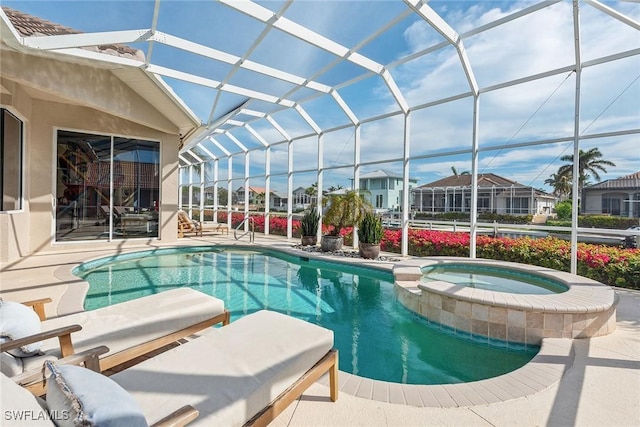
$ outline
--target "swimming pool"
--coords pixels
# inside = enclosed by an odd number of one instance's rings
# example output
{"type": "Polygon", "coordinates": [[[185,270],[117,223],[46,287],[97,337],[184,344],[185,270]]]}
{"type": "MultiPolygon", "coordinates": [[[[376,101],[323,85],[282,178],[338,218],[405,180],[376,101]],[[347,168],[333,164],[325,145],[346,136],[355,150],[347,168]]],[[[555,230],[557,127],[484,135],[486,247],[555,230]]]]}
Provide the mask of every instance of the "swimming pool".
{"type": "Polygon", "coordinates": [[[521,294],[528,294],[545,295],[566,292],[569,288],[557,281],[538,275],[506,268],[474,264],[454,263],[444,263],[423,268],[422,282],[445,281],[456,285],[491,291],[521,294]]]}
{"type": "Polygon", "coordinates": [[[409,311],[396,301],[392,274],[386,271],[294,256],[275,251],[261,251],[218,246],[149,251],[111,257],[86,263],[73,271],[89,283],[90,287],[84,306],[89,310],[182,286],[187,286],[222,299],[232,314],[232,320],[263,308],[280,312],[332,329],[335,336],[335,345],[340,351],[340,369],[364,377],[391,382],[413,384],[448,384],[473,381],[497,376],[521,367],[534,357],[539,348],[534,346],[512,346],[468,334],[464,337],[454,335],[446,328],[431,324],[425,319],[409,311]]]}

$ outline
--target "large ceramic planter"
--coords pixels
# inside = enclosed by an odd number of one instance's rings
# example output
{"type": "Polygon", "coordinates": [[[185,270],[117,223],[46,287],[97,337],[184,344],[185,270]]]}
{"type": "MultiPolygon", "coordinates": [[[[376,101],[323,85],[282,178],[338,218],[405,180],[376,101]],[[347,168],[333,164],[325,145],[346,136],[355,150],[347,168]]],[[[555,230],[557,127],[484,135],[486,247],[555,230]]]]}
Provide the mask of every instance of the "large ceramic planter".
{"type": "Polygon", "coordinates": [[[375,259],[379,256],[380,250],[380,244],[359,243],[359,253],[362,258],[369,259],[375,259]]]}
{"type": "Polygon", "coordinates": [[[301,242],[302,246],[315,246],[317,243],[317,236],[313,235],[315,236],[302,236],[301,238],[301,242]]]}
{"type": "Polygon", "coordinates": [[[343,242],[343,238],[340,236],[328,236],[324,235],[326,236],[322,236],[321,243],[321,249],[325,252],[329,252],[338,251],[342,249],[343,242]]]}

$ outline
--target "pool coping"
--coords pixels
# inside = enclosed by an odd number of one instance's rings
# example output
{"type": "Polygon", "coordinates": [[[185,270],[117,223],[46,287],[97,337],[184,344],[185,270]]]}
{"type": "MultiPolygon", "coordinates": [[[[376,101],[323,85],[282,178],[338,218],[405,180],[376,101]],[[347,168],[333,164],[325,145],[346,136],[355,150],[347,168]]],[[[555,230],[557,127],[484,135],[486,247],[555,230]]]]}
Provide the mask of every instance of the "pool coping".
{"type": "MultiPolygon", "coordinates": [[[[339,378],[340,391],[357,397],[375,401],[418,407],[435,407],[444,408],[473,406],[507,401],[532,395],[548,388],[559,382],[573,365],[575,355],[572,339],[562,338],[544,338],[541,344],[540,351],[526,364],[517,370],[492,378],[466,383],[435,385],[402,384],[375,380],[340,371],[339,378]]],[[[305,252],[293,246],[290,242],[278,244],[255,243],[251,245],[241,242],[224,242],[211,244],[247,248],[257,247],[268,250],[274,250],[298,257],[305,257],[353,265],[364,266],[396,274],[393,266],[415,267],[425,260],[404,258],[400,261],[380,261],[305,252]]],[[[54,273],[56,277],[71,284],[64,293],[58,305],[58,311],[67,314],[83,310],[84,299],[88,290],[88,283],[72,274],[73,269],[82,263],[105,257],[101,255],[88,257],[75,263],[67,264],[57,268],[54,273]]],[[[162,249],[179,248],[192,245],[170,245],[162,249]]],[[[328,385],[328,377],[324,376],[318,383],[328,385]]],[[[140,247],[125,252],[141,252],[140,247]]]]}
{"type": "MultiPolygon", "coordinates": [[[[401,384],[371,379],[340,371],[339,380],[340,391],[364,399],[418,407],[437,407],[441,408],[462,407],[491,404],[526,397],[542,391],[558,383],[573,366],[575,353],[571,339],[555,338],[545,338],[537,355],[521,368],[499,376],[477,381],[463,383],[435,385],[401,384]]],[[[320,382],[328,387],[328,377],[323,377],[320,382]]]]}

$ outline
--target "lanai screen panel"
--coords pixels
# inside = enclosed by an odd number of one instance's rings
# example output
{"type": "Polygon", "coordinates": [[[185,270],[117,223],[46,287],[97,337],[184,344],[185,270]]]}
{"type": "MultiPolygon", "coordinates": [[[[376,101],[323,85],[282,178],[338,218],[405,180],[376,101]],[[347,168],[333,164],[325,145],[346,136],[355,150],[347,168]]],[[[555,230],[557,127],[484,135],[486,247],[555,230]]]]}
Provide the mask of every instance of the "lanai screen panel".
{"type": "MultiPolygon", "coordinates": [[[[340,167],[334,171],[350,171],[353,179],[367,167],[390,162],[403,165],[402,175],[426,182],[449,175],[452,166],[472,173],[488,171],[519,178],[534,188],[552,189],[545,181],[558,167],[558,156],[580,149],[599,148],[604,157],[616,164],[603,178],[614,178],[639,171],[639,57],[640,5],[634,2],[612,1],[479,2],[459,1],[305,2],[241,2],[233,1],[173,2],[162,0],[155,2],[76,3],[73,15],[64,7],[43,8],[46,2],[3,2],[8,6],[90,33],[102,31],[101,44],[123,43],[142,50],[144,57],[122,66],[137,66],[168,85],[201,120],[203,133],[185,140],[180,152],[187,163],[199,163],[187,151],[200,144],[223,162],[232,154],[234,181],[260,175],[260,167],[244,167],[244,150],[264,150],[264,144],[247,130],[247,123],[271,146],[271,174],[287,186],[278,191],[292,191],[290,180],[285,179],[289,171],[314,172],[302,163],[315,155],[316,167],[340,167]],[[340,138],[328,135],[355,133],[341,156],[340,138]],[[519,169],[531,171],[521,178],[509,165],[525,155],[519,169]],[[134,37],[108,31],[140,30],[134,37]],[[471,149],[479,147],[479,162],[474,166],[471,149]]],[[[44,37],[48,40],[26,38],[15,42],[82,58],[86,40],[44,37]]],[[[314,171],[323,185],[335,177],[334,172],[314,171]]],[[[265,163],[265,156],[249,155],[249,162],[265,163]]],[[[104,55],[104,66],[116,61],[104,55]]],[[[196,151],[198,158],[207,154],[201,150],[196,151]]],[[[193,172],[189,179],[200,180],[193,172]]]]}

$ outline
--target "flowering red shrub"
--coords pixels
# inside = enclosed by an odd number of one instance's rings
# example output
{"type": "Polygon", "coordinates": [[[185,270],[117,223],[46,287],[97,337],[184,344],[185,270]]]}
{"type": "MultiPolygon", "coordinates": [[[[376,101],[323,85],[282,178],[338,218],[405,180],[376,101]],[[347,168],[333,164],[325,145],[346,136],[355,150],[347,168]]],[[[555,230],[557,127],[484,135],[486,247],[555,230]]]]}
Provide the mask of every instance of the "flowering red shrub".
{"type": "MultiPolygon", "coordinates": [[[[570,242],[555,238],[535,239],[525,237],[516,239],[510,238],[496,238],[488,236],[478,236],[476,240],[476,255],[481,258],[494,259],[536,265],[563,271],[570,271],[570,242]]],[[[636,289],[640,289],[640,250],[578,243],[578,274],[611,285],[636,289]]],[[[469,257],[470,238],[468,234],[459,232],[449,232],[409,229],[409,255],[418,256],[454,256],[469,257]]],[[[382,251],[401,253],[401,230],[385,230],[381,246],[382,251]]]]}
{"type": "MultiPolygon", "coordinates": [[[[570,271],[570,242],[550,237],[544,239],[495,237],[481,235],[476,237],[476,255],[480,258],[501,260],[541,266],[562,271],[570,271]]],[[[605,284],[635,289],[640,289],[640,249],[633,249],[578,243],[578,274],[598,281],[605,284]]],[[[468,233],[409,229],[408,255],[419,256],[450,256],[469,257],[470,237],[468,233]]],[[[381,243],[381,250],[400,254],[402,233],[397,229],[385,229],[381,243]]],[[[283,217],[270,217],[270,234],[286,236],[287,219],[283,217]]],[[[353,245],[353,229],[349,227],[341,230],[345,245],[353,245]]],[[[264,232],[264,215],[254,215],[255,232],[264,232]]],[[[233,212],[232,217],[232,226],[237,226],[244,217],[242,213],[233,212]]],[[[300,237],[300,222],[294,219],[292,225],[293,237],[300,237]]],[[[218,222],[227,222],[227,212],[218,212],[218,222]]],[[[322,234],[328,233],[329,227],[322,225],[322,234]]]]}

